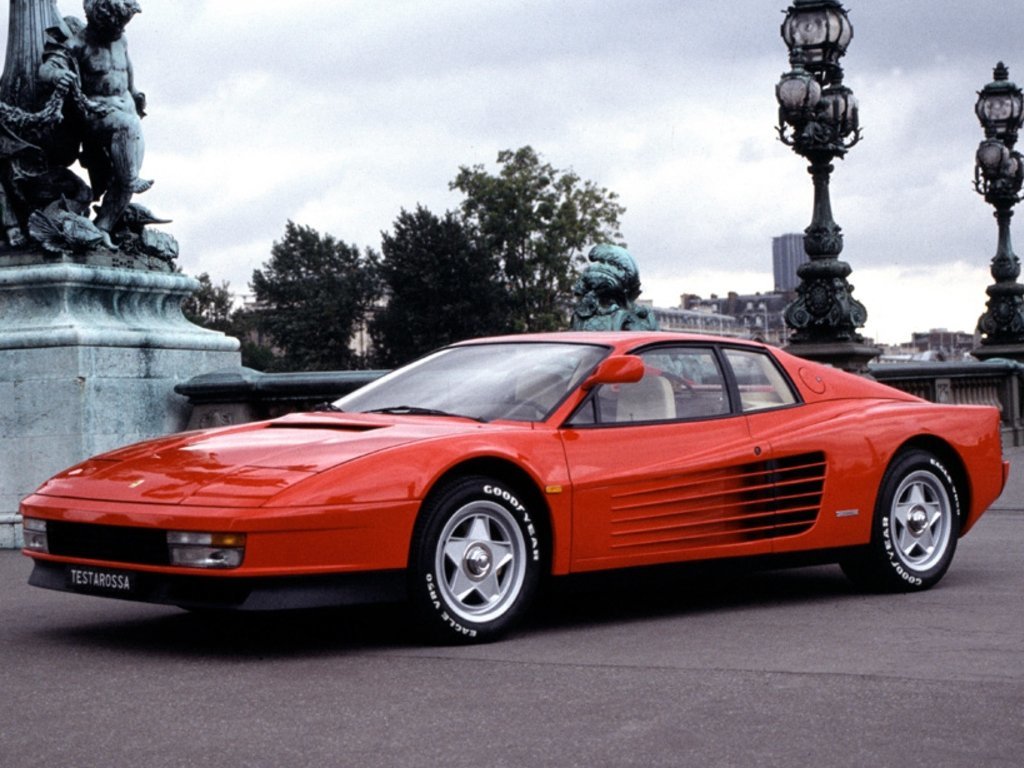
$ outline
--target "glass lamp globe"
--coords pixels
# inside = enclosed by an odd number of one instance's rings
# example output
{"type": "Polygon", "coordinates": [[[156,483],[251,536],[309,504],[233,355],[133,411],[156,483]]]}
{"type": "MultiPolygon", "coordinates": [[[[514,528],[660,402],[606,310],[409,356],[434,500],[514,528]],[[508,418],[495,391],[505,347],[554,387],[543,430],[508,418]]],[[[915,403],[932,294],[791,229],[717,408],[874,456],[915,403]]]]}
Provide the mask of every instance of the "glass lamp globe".
{"type": "Polygon", "coordinates": [[[853,28],[846,11],[838,0],[796,0],[786,13],[786,17],[781,27],[781,34],[791,52],[798,48],[805,52],[808,69],[813,72],[835,65],[845,52],[853,36],[853,28]]]}
{"type": "Polygon", "coordinates": [[[1024,117],[1024,94],[1014,83],[1010,82],[1008,68],[1001,62],[994,68],[994,80],[979,91],[975,111],[987,138],[1002,141],[1012,148],[1024,117]]]}

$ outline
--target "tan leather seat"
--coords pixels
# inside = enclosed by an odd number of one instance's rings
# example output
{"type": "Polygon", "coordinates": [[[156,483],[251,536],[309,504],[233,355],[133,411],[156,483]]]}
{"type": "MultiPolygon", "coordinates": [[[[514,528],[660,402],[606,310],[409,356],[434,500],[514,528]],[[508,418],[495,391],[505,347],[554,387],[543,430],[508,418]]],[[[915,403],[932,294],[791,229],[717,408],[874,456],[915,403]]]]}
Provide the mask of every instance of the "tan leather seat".
{"type": "Polygon", "coordinates": [[[616,422],[673,420],[676,416],[675,399],[670,383],[661,376],[647,375],[637,383],[621,385],[616,410],[616,422]]]}

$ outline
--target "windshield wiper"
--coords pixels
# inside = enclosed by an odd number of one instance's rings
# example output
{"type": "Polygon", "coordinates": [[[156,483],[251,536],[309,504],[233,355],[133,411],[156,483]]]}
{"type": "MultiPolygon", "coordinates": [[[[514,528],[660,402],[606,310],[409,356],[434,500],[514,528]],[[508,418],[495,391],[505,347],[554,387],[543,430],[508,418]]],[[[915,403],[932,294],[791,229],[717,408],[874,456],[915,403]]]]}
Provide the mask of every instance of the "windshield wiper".
{"type": "Polygon", "coordinates": [[[313,406],[312,411],[315,412],[344,412],[343,409],[335,405],[331,402],[322,402],[313,406]]]}
{"type": "Polygon", "coordinates": [[[399,415],[425,415],[462,418],[469,419],[480,422],[485,422],[486,420],[482,418],[449,412],[437,409],[414,406],[402,405],[370,409],[366,413],[392,414],[399,415]]]}

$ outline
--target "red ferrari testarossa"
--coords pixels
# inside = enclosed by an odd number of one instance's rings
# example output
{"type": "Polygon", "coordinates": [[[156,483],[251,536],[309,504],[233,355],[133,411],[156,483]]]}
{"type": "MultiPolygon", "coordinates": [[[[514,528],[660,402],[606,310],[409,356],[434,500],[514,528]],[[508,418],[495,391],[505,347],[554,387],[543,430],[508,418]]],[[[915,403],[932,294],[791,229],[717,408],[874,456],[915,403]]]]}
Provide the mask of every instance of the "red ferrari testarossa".
{"type": "Polygon", "coordinates": [[[950,565],[957,543],[1001,492],[1006,478],[996,408],[932,404],[894,389],[757,344],[733,339],[659,333],[562,333],[481,339],[449,346],[402,368],[334,403],[331,410],[157,439],[91,458],[44,483],[22,503],[25,551],[35,562],[29,583],[40,587],[193,608],[265,610],[407,599],[427,630],[442,641],[482,641],[501,635],[520,620],[548,576],[686,561],[816,552],[838,563],[856,584],[875,590],[922,590],[937,583],[950,565]]]}

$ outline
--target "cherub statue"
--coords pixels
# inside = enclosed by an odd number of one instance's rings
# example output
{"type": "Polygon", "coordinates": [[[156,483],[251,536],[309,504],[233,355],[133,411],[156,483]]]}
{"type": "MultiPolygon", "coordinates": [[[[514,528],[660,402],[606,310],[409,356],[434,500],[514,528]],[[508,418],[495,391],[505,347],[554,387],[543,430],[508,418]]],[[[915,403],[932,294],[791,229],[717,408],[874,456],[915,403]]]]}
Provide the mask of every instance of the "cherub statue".
{"type": "Polygon", "coordinates": [[[640,294],[639,272],[631,255],[622,247],[609,244],[600,244],[591,249],[587,259],[591,262],[572,288],[577,302],[573,312],[571,328],[575,330],[657,330],[657,321],[647,308],[635,306],[635,302],[640,294]]]}
{"type": "Polygon", "coordinates": [[[136,89],[124,33],[126,25],[141,9],[136,0],[84,0],[85,25],[71,17],[66,18],[63,25],[50,29],[39,76],[43,81],[68,90],[74,99],[81,125],[81,135],[73,135],[71,140],[76,149],[80,142],[79,160],[88,171],[94,199],[102,198],[95,222],[100,229],[109,232],[115,228],[135,194],[147,190],[153,183],[139,178],[144,152],[141,118],[145,115],[145,95],[136,89]]]}

